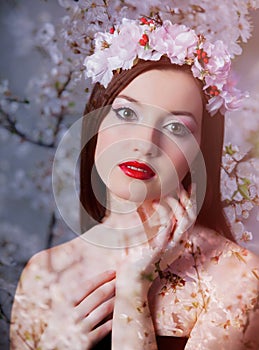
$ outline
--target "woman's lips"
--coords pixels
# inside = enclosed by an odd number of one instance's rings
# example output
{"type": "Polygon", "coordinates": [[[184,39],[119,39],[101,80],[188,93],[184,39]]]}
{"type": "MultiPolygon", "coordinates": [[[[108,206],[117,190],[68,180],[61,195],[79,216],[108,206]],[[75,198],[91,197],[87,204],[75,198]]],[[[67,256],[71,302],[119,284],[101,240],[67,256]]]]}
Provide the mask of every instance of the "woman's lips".
{"type": "Polygon", "coordinates": [[[139,161],[130,161],[122,163],[119,166],[120,168],[124,173],[126,175],[133,178],[138,179],[144,180],[148,180],[155,176],[156,175],[155,173],[147,164],[138,162],[139,161]]]}

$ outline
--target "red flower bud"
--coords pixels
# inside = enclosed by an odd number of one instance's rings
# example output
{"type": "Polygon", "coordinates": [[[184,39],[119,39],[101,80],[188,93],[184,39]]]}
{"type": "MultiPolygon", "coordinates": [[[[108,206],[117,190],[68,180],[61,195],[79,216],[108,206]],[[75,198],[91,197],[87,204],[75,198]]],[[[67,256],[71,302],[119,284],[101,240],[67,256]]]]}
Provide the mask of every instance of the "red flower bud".
{"type": "Polygon", "coordinates": [[[201,49],[197,49],[197,54],[199,60],[201,57],[202,50],[201,49]]]}
{"type": "Polygon", "coordinates": [[[144,17],[143,16],[140,20],[141,24],[148,24],[148,20],[144,17]]]}
{"type": "Polygon", "coordinates": [[[109,34],[114,34],[115,30],[115,27],[113,27],[115,26],[111,27],[109,31],[111,33],[109,34]]]}
{"type": "Polygon", "coordinates": [[[142,46],[146,46],[149,40],[149,39],[147,34],[143,34],[141,39],[139,40],[139,44],[142,46]]]}
{"type": "Polygon", "coordinates": [[[221,93],[220,92],[216,86],[214,85],[212,86],[210,86],[208,93],[212,96],[217,96],[221,93]]]}
{"type": "Polygon", "coordinates": [[[202,49],[197,49],[197,52],[196,50],[198,60],[204,61],[203,62],[203,63],[208,64],[209,60],[209,59],[206,52],[202,49]]]}

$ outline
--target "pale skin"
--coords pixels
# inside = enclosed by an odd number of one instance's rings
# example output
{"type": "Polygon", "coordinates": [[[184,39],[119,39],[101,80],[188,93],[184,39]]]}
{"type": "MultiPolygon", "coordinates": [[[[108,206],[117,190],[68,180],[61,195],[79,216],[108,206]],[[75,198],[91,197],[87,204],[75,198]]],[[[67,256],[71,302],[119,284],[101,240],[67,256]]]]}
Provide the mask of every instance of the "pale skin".
{"type": "MultiPolygon", "coordinates": [[[[100,128],[96,151],[96,167],[107,187],[108,212],[102,223],[92,228],[82,236],[65,244],[40,253],[33,257],[24,270],[16,294],[18,298],[24,295],[30,299],[43,287],[49,305],[62,311],[66,309],[85,336],[80,349],[89,349],[112,330],[112,350],[131,349],[142,350],[157,349],[156,335],[185,336],[189,338],[184,349],[217,349],[222,340],[226,349],[239,350],[248,348],[256,350],[259,346],[259,340],[255,330],[259,329],[258,294],[259,258],[208,229],[196,226],[195,183],[186,191],[180,184],[197,153],[201,136],[202,102],[199,90],[192,77],[183,72],[152,70],[137,77],[115,99],[111,111],[104,120],[100,128]],[[147,181],[139,180],[125,175],[117,165],[129,159],[148,163],[157,175],[147,181]],[[175,279],[171,280],[169,289],[162,288],[166,277],[162,273],[166,268],[175,279]],[[214,316],[214,304],[211,295],[215,295],[215,303],[223,310],[221,315],[214,316]],[[49,290],[54,281],[56,286],[54,298],[49,290]],[[194,269],[199,278],[196,284],[191,274],[194,269]],[[201,292],[203,285],[213,286],[213,293],[209,293],[210,287],[201,292]],[[241,309],[236,317],[234,306],[241,309]],[[198,305],[201,298],[204,304],[202,308],[198,305]],[[195,249],[204,252],[198,256],[195,249]],[[236,322],[230,322],[233,313],[236,322]],[[239,298],[239,304],[233,304],[239,298]],[[223,318],[230,312],[229,318],[223,318]],[[213,335],[204,337],[204,333],[213,335]]],[[[46,338],[28,339],[19,302],[14,301],[11,331],[12,349],[31,349],[33,342],[43,349],[48,348],[43,344],[46,338]]],[[[43,332],[50,338],[56,331],[46,308],[34,304],[25,308],[33,327],[35,314],[48,325],[43,327],[43,332]]],[[[60,338],[70,330],[62,317],[56,317],[55,322],[61,325],[60,338]]]]}

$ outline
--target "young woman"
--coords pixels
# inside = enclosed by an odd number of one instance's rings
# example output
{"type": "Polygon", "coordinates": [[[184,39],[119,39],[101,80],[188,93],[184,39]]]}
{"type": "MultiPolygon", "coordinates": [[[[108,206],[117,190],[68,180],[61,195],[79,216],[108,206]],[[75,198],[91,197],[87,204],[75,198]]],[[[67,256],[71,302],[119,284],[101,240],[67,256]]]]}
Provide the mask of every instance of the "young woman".
{"type": "MultiPolygon", "coordinates": [[[[127,20],[115,33],[114,39],[109,36],[102,37],[101,51],[97,51],[101,64],[107,68],[103,55],[115,43],[119,49],[119,57],[107,54],[106,58],[113,58],[112,74],[107,81],[99,79],[88,102],[82,128],[81,182],[81,200],[82,236],[67,243],[40,253],[33,257],[24,270],[18,287],[12,313],[11,338],[12,349],[90,349],[94,347],[120,349],[258,349],[259,337],[256,331],[259,325],[258,293],[259,258],[235,244],[224,216],[220,200],[220,165],[223,139],[224,119],[219,112],[212,117],[207,110],[208,102],[213,111],[219,95],[223,96],[215,79],[217,75],[224,80],[227,72],[225,65],[217,71],[212,65],[213,53],[207,54],[205,44],[188,29],[167,23],[158,27],[152,22],[139,25],[127,20]],[[122,50],[128,36],[144,49],[132,63],[125,68],[125,62],[129,62],[128,51],[122,50]],[[162,43],[168,44],[159,49],[156,45],[155,34],[162,28],[173,34],[162,43]],[[193,69],[195,63],[215,84],[206,86],[193,69]],[[180,45],[179,32],[185,45],[180,45]],[[176,59],[182,60],[183,55],[185,64],[180,64],[176,59]],[[174,53],[168,53],[174,45],[174,53]]],[[[135,56],[134,48],[128,44],[128,50],[135,56]]],[[[99,58],[94,55],[92,64],[99,58]]],[[[161,31],[158,37],[161,44],[161,31]]]]}

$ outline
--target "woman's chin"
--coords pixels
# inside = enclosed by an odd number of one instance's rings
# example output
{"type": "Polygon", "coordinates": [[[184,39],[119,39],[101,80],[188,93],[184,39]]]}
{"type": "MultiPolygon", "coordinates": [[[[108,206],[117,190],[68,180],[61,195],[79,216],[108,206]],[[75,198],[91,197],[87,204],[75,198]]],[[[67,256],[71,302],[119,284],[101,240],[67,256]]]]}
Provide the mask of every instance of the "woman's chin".
{"type": "Polygon", "coordinates": [[[130,202],[135,204],[138,206],[147,201],[150,201],[159,200],[161,196],[159,190],[157,193],[153,192],[154,193],[149,193],[149,191],[138,189],[134,189],[131,187],[130,191],[128,190],[124,190],[119,191],[117,187],[117,189],[109,188],[109,192],[112,196],[112,197],[117,199],[118,202],[130,202]]]}

